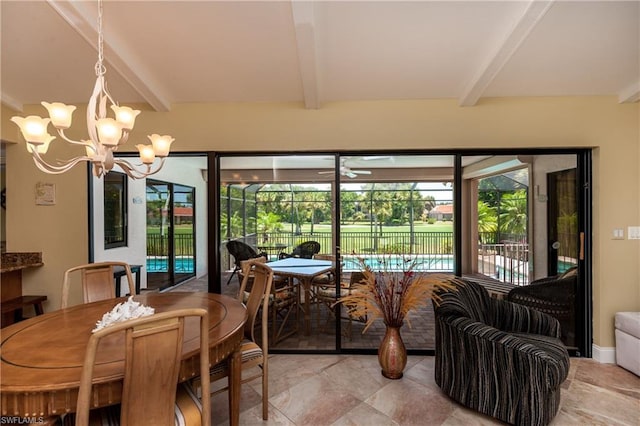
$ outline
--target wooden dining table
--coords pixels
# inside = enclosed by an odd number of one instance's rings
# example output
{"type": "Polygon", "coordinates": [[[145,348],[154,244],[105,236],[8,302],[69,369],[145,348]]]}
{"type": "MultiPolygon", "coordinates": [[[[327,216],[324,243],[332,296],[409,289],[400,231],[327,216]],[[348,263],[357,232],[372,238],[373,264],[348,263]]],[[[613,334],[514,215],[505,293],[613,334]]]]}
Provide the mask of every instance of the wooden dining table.
{"type": "Polygon", "coordinates": [[[293,257],[267,263],[267,264],[273,271],[275,275],[297,279],[302,284],[305,296],[304,301],[304,305],[301,305],[304,313],[304,334],[309,336],[311,328],[311,314],[310,314],[312,295],[311,294],[311,286],[314,278],[332,271],[336,268],[334,264],[331,260],[324,260],[297,258],[293,257]]]}
{"type": "MultiPolygon", "coordinates": [[[[75,411],[76,403],[86,346],[97,321],[117,304],[127,300],[123,297],[74,306],[44,314],[10,326],[2,330],[2,341],[0,347],[1,368],[0,385],[0,415],[33,418],[53,416],[75,411]]],[[[166,293],[148,293],[135,296],[134,300],[161,312],[185,308],[203,308],[209,311],[209,323],[210,361],[212,365],[227,360],[230,364],[229,397],[230,425],[239,424],[239,411],[241,368],[240,344],[243,338],[247,312],[243,304],[231,297],[217,294],[192,292],[170,292],[166,293]]],[[[96,407],[110,405],[120,402],[124,375],[124,335],[115,337],[122,340],[122,344],[112,344],[98,350],[93,381],[96,407]]],[[[183,351],[179,381],[185,381],[199,375],[199,321],[196,317],[185,320],[183,351]]]]}

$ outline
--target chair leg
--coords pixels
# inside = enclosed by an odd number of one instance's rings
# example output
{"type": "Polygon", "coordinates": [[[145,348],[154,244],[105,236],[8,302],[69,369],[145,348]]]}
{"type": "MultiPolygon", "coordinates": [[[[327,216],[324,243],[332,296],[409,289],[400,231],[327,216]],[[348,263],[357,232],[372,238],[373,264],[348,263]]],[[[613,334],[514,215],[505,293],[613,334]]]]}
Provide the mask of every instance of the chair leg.
{"type": "Polygon", "coordinates": [[[262,408],[263,420],[268,420],[268,364],[267,355],[265,353],[262,368],[262,408]]]}
{"type": "Polygon", "coordinates": [[[239,269],[237,266],[233,271],[226,284],[226,285],[230,285],[229,284],[233,277],[237,272],[239,269]]]}

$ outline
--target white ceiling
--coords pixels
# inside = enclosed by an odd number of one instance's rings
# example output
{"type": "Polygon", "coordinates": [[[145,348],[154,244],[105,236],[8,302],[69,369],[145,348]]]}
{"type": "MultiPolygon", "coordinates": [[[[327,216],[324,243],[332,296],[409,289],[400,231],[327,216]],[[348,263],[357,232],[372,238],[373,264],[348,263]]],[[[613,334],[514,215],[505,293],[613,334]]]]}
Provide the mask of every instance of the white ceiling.
{"type": "MultiPolygon", "coordinates": [[[[601,95],[617,96],[620,102],[637,102],[640,91],[640,1],[353,1],[257,1],[142,1],[106,1],[104,8],[107,78],[111,93],[119,103],[146,102],[158,110],[170,110],[172,104],[185,102],[272,101],[302,102],[308,108],[320,108],[330,101],[451,98],[461,105],[473,106],[486,97],[524,96],[601,95]]],[[[1,0],[1,101],[15,108],[45,100],[86,104],[95,80],[97,6],[95,2],[31,1],[1,0]]]]}

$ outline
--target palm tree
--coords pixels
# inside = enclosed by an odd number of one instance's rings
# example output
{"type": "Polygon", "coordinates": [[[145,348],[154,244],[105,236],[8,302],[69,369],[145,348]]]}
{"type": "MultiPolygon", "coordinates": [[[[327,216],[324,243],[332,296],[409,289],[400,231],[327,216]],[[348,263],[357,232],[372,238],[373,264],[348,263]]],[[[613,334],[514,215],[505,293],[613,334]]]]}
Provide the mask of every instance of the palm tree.
{"type": "Polygon", "coordinates": [[[321,192],[307,192],[305,197],[305,201],[303,204],[310,212],[310,218],[311,226],[310,231],[312,235],[314,231],[314,226],[318,212],[322,213],[322,210],[329,204],[329,200],[327,198],[327,193],[321,192]]]}
{"type": "Polygon", "coordinates": [[[258,213],[257,223],[259,232],[263,234],[263,237],[266,243],[267,236],[269,232],[278,232],[282,230],[282,224],[280,216],[272,212],[266,212],[262,211],[258,213]]]}
{"type": "Polygon", "coordinates": [[[500,231],[505,233],[522,235],[526,234],[528,218],[527,207],[527,200],[526,191],[522,190],[519,190],[512,193],[507,193],[503,194],[500,205],[500,231]]]}
{"type": "MultiPolygon", "coordinates": [[[[477,213],[478,227],[478,232],[484,234],[495,233],[497,230],[497,215],[496,208],[489,206],[486,202],[482,201],[478,201],[477,213]]],[[[482,242],[487,243],[487,240],[482,242]]],[[[491,241],[494,243],[497,241],[491,241]]]]}

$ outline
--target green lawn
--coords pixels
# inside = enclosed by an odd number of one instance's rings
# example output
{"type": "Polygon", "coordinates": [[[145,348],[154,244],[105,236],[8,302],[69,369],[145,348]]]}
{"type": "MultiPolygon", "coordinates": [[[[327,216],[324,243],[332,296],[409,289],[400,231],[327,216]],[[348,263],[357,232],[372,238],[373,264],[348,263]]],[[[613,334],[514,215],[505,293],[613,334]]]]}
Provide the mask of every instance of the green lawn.
{"type": "MultiPolygon", "coordinates": [[[[437,222],[434,224],[430,224],[422,222],[415,222],[414,227],[414,232],[452,232],[453,228],[453,222],[437,222]]],[[[371,225],[368,223],[345,224],[340,226],[343,232],[371,232],[371,225]]],[[[410,232],[411,230],[409,225],[402,225],[398,226],[383,226],[383,232],[410,232]]],[[[314,232],[323,233],[331,233],[331,224],[315,224],[313,228],[314,232]]],[[[311,232],[311,224],[305,223],[302,227],[302,232],[311,232]]],[[[283,223],[282,232],[286,232],[292,228],[290,223],[283,223]]]]}
{"type": "MultiPolygon", "coordinates": [[[[174,233],[177,234],[192,234],[193,230],[193,229],[192,225],[188,224],[190,225],[176,225],[174,228],[174,233]]],[[[160,227],[158,226],[147,226],[147,234],[160,234],[160,227]]]]}

